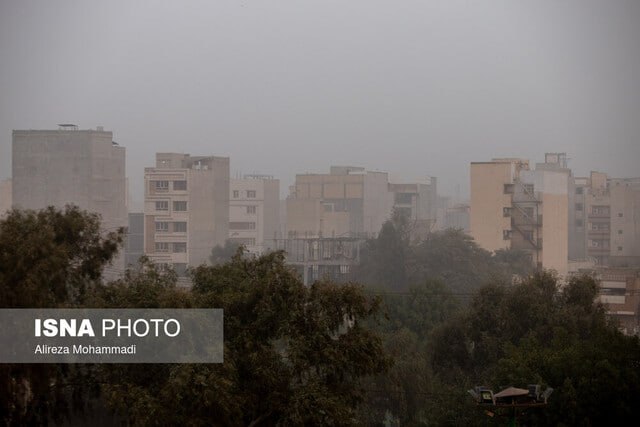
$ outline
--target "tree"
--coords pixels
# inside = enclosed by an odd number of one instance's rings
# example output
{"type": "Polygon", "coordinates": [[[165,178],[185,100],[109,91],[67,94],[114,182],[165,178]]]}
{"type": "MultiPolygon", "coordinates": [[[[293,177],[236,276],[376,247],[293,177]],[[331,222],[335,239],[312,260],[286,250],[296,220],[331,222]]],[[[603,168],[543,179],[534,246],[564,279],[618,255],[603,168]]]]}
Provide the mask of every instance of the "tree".
{"type": "Polygon", "coordinates": [[[158,277],[154,270],[144,270],[128,280],[128,286],[105,288],[99,300],[119,306],[131,298],[138,305],[140,292],[130,287],[144,289],[145,301],[153,306],[165,306],[177,302],[196,307],[224,308],[224,364],[200,365],[155,365],[150,369],[141,370],[134,366],[120,365],[106,366],[102,371],[105,397],[133,424],[152,424],[161,419],[163,424],[217,425],[294,425],[357,424],[355,409],[362,399],[361,381],[364,376],[385,372],[391,362],[384,354],[381,337],[363,326],[363,321],[379,312],[379,300],[367,298],[360,286],[352,284],[338,285],[328,282],[319,282],[307,288],[285,264],[283,252],[276,252],[257,258],[245,259],[240,249],[229,263],[213,266],[200,266],[193,271],[193,288],[190,296],[176,298],[171,282],[158,277]],[[146,298],[154,294],[153,302],[146,298]]]}
{"type": "Polygon", "coordinates": [[[224,246],[218,245],[213,248],[209,259],[212,265],[218,265],[223,264],[229,262],[236,253],[241,246],[241,245],[228,239],[225,242],[224,246]]]}
{"type": "MultiPolygon", "coordinates": [[[[39,211],[13,209],[0,223],[0,308],[40,308],[77,307],[82,304],[89,289],[100,283],[103,269],[116,254],[122,242],[123,229],[107,233],[101,232],[99,215],[89,213],[68,205],[63,211],[52,207],[39,211]]],[[[5,424],[45,424],[51,420],[58,421],[78,402],[71,391],[64,386],[66,378],[79,372],[70,366],[49,364],[37,365],[0,365],[0,413],[5,424]]]]}
{"type": "Polygon", "coordinates": [[[597,302],[598,284],[591,276],[572,277],[562,288],[554,273],[538,272],[512,286],[491,285],[480,289],[467,313],[433,330],[432,364],[434,371],[460,390],[472,383],[498,386],[506,384],[521,385],[540,383],[556,388],[549,405],[543,411],[531,411],[524,420],[527,425],[584,425],[621,424],[626,420],[639,418],[640,411],[634,401],[640,392],[640,375],[637,368],[640,357],[640,340],[623,335],[615,324],[607,317],[603,306],[597,302]],[[458,371],[463,374],[457,377],[450,373],[458,371]]]}

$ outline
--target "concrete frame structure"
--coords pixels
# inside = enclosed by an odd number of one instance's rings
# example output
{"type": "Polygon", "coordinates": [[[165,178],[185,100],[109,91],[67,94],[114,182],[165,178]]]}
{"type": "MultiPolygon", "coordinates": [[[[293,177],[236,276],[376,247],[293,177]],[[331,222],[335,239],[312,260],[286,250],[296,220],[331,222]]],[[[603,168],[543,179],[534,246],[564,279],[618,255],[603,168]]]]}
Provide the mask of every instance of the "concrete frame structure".
{"type": "Polygon", "coordinates": [[[389,183],[389,190],[393,195],[393,209],[406,215],[413,225],[414,232],[415,236],[424,238],[435,227],[437,218],[437,177],[428,177],[421,182],[407,183],[389,183]]]}
{"type": "Polygon", "coordinates": [[[181,275],[187,266],[195,266],[208,262],[211,251],[216,245],[223,245],[228,237],[229,217],[229,191],[230,185],[228,157],[198,156],[175,153],[156,153],[156,167],[145,168],[144,238],[144,252],[154,262],[161,265],[171,265],[181,275]]]}
{"type": "Polygon", "coordinates": [[[249,253],[259,255],[271,248],[265,241],[276,239],[279,230],[280,212],[280,184],[278,180],[266,175],[245,175],[243,179],[231,179],[229,225],[229,241],[244,245],[249,253]]]}

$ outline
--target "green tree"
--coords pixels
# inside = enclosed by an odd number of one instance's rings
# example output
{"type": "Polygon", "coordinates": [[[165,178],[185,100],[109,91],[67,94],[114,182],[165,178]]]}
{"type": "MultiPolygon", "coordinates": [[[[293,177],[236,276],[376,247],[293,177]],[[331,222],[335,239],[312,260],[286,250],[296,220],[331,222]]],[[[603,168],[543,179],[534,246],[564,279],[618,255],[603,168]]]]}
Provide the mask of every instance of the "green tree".
{"type": "Polygon", "coordinates": [[[208,365],[155,365],[150,369],[140,370],[135,366],[119,365],[107,366],[102,372],[103,391],[108,401],[130,422],[137,425],[172,424],[207,425],[335,425],[358,424],[356,409],[363,396],[361,388],[362,378],[385,371],[391,362],[384,354],[382,341],[378,335],[363,326],[363,322],[379,312],[379,300],[366,297],[360,286],[352,284],[338,285],[328,282],[319,282],[306,288],[295,273],[285,265],[283,252],[276,252],[257,258],[246,259],[239,250],[230,263],[213,266],[200,266],[193,271],[193,288],[190,296],[177,297],[170,278],[162,278],[152,269],[144,269],[121,286],[101,290],[100,302],[120,306],[133,299],[135,305],[143,301],[148,305],[159,306],[176,304],[223,308],[225,316],[225,334],[224,363],[208,365]]]}
{"type": "MultiPolygon", "coordinates": [[[[102,271],[116,254],[122,242],[123,229],[107,233],[101,232],[99,215],[89,213],[68,205],[63,211],[52,207],[39,211],[13,209],[0,223],[0,308],[48,308],[80,306],[90,289],[100,283],[102,271]]],[[[0,367],[0,414],[3,423],[15,425],[30,424],[45,424],[51,420],[60,421],[75,404],[82,405],[82,400],[77,398],[80,388],[75,393],[65,385],[71,376],[81,375],[80,370],[64,365],[20,365],[5,364],[0,367]]]]}
{"type": "Polygon", "coordinates": [[[223,246],[219,245],[215,246],[212,250],[209,259],[212,265],[218,265],[223,264],[229,262],[232,258],[237,252],[241,245],[231,240],[226,240],[223,246]]]}

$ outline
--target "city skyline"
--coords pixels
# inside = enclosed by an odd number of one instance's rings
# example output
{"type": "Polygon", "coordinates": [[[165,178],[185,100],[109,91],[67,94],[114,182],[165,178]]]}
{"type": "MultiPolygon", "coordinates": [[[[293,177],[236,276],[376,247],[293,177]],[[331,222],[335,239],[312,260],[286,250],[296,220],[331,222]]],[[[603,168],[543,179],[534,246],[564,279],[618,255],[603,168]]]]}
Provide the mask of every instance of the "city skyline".
{"type": "Polygon", "coordinates": [[[0,179],[11,176],[10,145],[12,129],[50,129],[60,122],[76,123],[83,129],[105,126],[130,153],[127,174],[135,201],[142,201],[143,168],[152,165],[154,152],[185,151],[232,158],[231,175],[257,173],[279,177],[283,196],[298,173],[321,172],[330,164],[355,165],[408,179],[437,176],[442,194],[469,196],[469,162],[486,157],[520,157],[541,161],[540,152],[567,152],[576,176],[586,176],[593,168],[613,176],[638,176],[640,122],[635,117],[640,105],[637,82],[640,60],[635,44],[640,35],[636,24],[640,6],[634,3],[560,2],[493,2],[476,6],[455,1],[438,4],[409,3],[390,10],[378,2],[325,3],[321,5],[229,3],[154,4],[142,3],[76,4],[64,1],[2,4],[0,51],[5,59],[0,77],[0,179]]]}

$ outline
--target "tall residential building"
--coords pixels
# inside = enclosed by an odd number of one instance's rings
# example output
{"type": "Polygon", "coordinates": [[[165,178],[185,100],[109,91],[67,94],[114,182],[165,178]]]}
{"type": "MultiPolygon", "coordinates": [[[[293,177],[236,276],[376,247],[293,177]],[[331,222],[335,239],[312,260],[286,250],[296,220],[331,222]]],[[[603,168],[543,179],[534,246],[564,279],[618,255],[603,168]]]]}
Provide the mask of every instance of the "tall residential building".
{"type": "Polygon", "coordinates": [[[10,208],[11,210],[12,202],[12,186],[11,179],[0,180],[0,217],[1,219],[10,208]]]}
{"type": "Polygon", "coordinates": [[[592,172],[588,178],[576,178],[575,194],[575,210],[574,225],[576,232],[576,246],[585,254],[586,258],[592,259],[599,266],[625,266],[640,265],[640,178],[609,178],[606,174],[599,172],[592,172]]]}
{"type": "Polygon", "coordinates": [[[383,224],[391,215],[393,204],[393,195],[388,189],[388,173],[367,171],[360,167],[332,166],[329,174],[297,174],[295,183],[290,189],[290,194],[287,200],[287,235],[292,238],[315,237],[353,237],[376,236],[383,224]]]}
{"type": "Polygon", "coordinates": [[[245,175],[243,179],[231,179],[229,223],[229,240],[246,246],[248,252],[258,255],[269,249],[268,241],[278,238],[280,214],[280,189],[279,180],[267,175],[245,175]]]}
{"type": "Polygon", "coordinates": [[[568,249],[568,177],[564,171],[542,169],[538,170],[529,170],[529,161],[521,159],[495,159],[490,162],[471,162],[471,185],[470,228],[471,234],[480,246],[490,251],[509,248],[522,250],[528,253],[534,265],[554,270],[563,275],[567,273],[568,249]]]}
{"type": "Polygon", "coordinates": [[[156,153],[156,167],[145,168],[144,238],[144,252],[154,262],[161,265],[171,265],[180,274],[189,266],[196,266],[207,262],[213,248],[218,245],[223,245],[228,237],[229,223],[229,157],[192,156],[188,154],[168,153],[156,153]]]}
{"type": "MultiPolygon", "coordinates": [[[[102,215],[102,229],[109,230],[127,226],[125,163],[125,148],[114,142],[112,132],[99,127],[95,130],[79,130],[77,126],[64,124],[56,130],[14,130],[12,146],[12,195],[14,207],[30,209],[40,209],[50,206],[61,208],[68,204],[74,204],[85,210],[102,215]]],[[[124,264],[124,257],[121,253],[111,268],[112,272],[122,271],[124,264]]]]}

